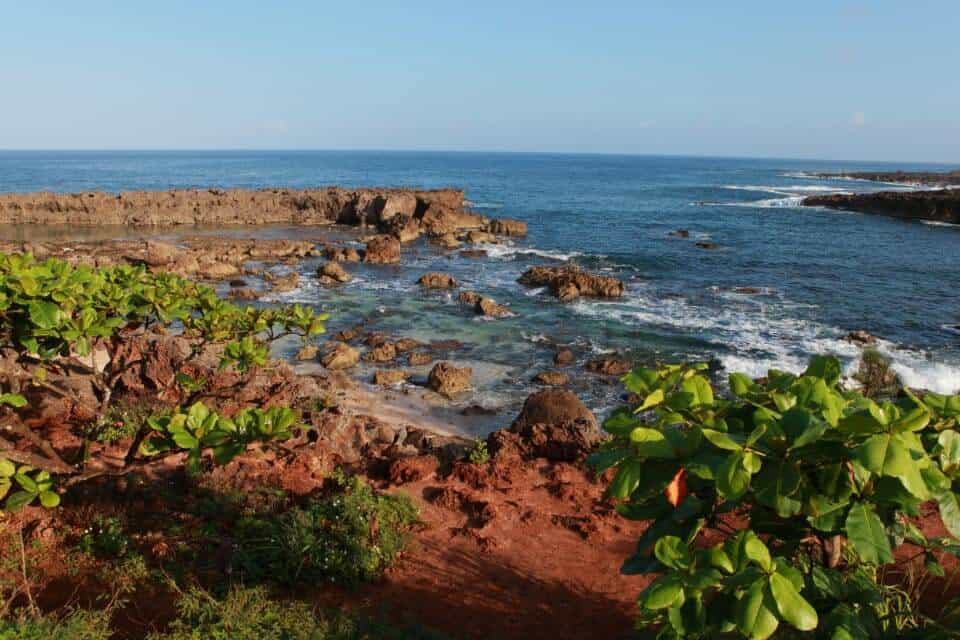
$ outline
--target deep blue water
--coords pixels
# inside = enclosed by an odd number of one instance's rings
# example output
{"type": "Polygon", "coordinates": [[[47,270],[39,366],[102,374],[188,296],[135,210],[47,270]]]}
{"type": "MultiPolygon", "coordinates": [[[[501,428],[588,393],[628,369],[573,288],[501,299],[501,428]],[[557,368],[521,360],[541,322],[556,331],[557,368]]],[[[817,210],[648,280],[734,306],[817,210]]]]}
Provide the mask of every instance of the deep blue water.
{"type": "MultiPolygon", "coordinates": [[[[491,260],[453,259],[422,243],[406,250],[403,268],[359,268],[357,282],[335,293],[309,286],[286,297],[329,307],[344,324],[361,317],[371,318],[385,329],[425,337],[454,337],[474,346],[462,355],[477,364],[479,396],[488,403],[514,403],[527,391],[529,374],[548,366],[552,351],[543,340],[579,345],[581,358],[615,349],[645,361],[711,357],[729,368],[760,374],[771,366],[798,370],[813,352],[834,352],[852,363],[859,351],[840,339],[848,331],[862,328],[883,338],[881,345],[907,383],[949,392],[960,389],[960,253],[960,228],[799,207],[799,197],[817,191],[853,191],[897,188],[856,181],[811,179],[804,172],[906,168],[938,170],[944,166],[781,160],[543,154],[382,152],[0,152],[0,191],[156,190],[176,187],[351,186],[462,187],[475,208],[489,215],[522,218],[530,223],[530,237],[507,247],[490,247],[491,260]],[[621,302],[582,301],[564,305],[517,285],[515,279],[528,265],[568,260],[619,275],[628,282],[628,296],[621,302]],[[494,323],[471,319],[446,295],[420,293],[413,284],[419,272],[442,268],[516,310],[519,317],[494,323]],[[718,243],[714,252],[695,247],[697,240],[718,243]],[[667,236],[675,229],[689,229],[689,240],[667,236]],[[735,293],[738,287],[760,288],[760,294],[735,293]]],[[[615,387],[582,375],[577,385],[599,408],[615,401],[615,387]]]]}

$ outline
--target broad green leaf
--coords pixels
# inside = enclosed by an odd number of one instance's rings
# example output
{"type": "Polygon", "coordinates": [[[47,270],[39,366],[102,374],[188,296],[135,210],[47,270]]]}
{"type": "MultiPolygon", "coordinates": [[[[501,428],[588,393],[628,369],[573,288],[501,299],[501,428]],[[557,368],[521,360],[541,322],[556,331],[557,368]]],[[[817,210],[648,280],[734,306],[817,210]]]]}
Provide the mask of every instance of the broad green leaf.
{"type": "Polygon", "coordinates": [[[939,491],[935,494],[939,507],[940,517],[949,533],[955,538],[960,539],[960,499],[957,494],[948,489],[939,491]]]}
{"type": "Polygon", "coordinates": [[[675,457],[675,452],[663,433],[655,429],[643,427],[639,427],[630,432],[630,440],[635,445],[636,454],[642,457],[671,459],[675,457]]]}
{"type": "Polygon", "coordinates": [[[9,393],[0,394],[0,405],[7,405],[16,408],[21,408],[27,405],[27,400],[22,395],[9,393]]]}
{"type": "Polygon", "coordinates": [[[734,394],[740,397],[747,395],[754,384],[753,380],[745,374],[741,373],[734,373],[729,376],[729,385],[734,394]]]}
{"type": "Polygon", "coordinates": [[[845,530],[853,548],[862,560],[874,564],[885,564],[893,561],[893,556],[888,537],[882,522],[871,505],[863,502],[857,502],[851,507],[846,520],[845,530]]]}
{"type": "Polygon", "coordinates": [[[690,551],[686,544],[678,537],[674,536],[666,536],[658,540],[654,548],[654,553],[658,560],[666,567],[677,570],[687,569],[690,565],[692,560],[690,551]]]}
{"type": "Polygon", "coordinates": [[[723,570],[729,573],[734,573],[735,569],[733,565],[732,561],[721,545],[717,545],[707,550],[706,554],[710,565],[723,570]]]}
{"type": "Polygon", "coordinates": [[[903,445],[901,440],[888,433],[881,433],[870,437],[861,445],[853,450],[853,456],[868,470],[878,475],[899,476],[905,474],[913,463],[908,451],[903,445]]]}
{"type": "Polygon", "coordinates": [[[7,510],[13,512],[18,511],[31,502],[37,497],[36,493],[25,491],[18,491],[9,496],[5,504],[7,510]]]}
{"type": "Polygon", "coordinates": [[[39,490],[36,481],[28,475],[22,470],[13,476],[16,481],[25,491],[36,494],[39,490]]]}
{"type": "Polygon", "coordinates": [[[714,403],[714,396],[712,388],[708,380],[702,376],[696,375],[682,381],[681,388],[685,391],[693,396],[693,401],[692,406],[711,405],[714,403]]]}
{"type": "Polygon", "coordinates": [[[930,412],[924,407],[917,407],[896,421],[891,425],[891,429],[895,432],[906,431],[914,432],[919,431],[926,427],[930,420],[930,412]]]}
{"type": "Polygon", "coordinates": [[[778,573],[770,575],[770,589],[781,618],[799,630],[804,631],[810,631],[816,628],[818,624],[818,617],[816,611],[801,595],[795,588],[791,581],[778,573]]]}
{"type": "Polygon", "coordinates": [[[744,544],[744,550],[747,557],[760,565],[764,571],[770,571],[773,565],[771,556],[767,547],[757,535],[749,535],[744,544]]]}
{"type": "Polygon", "coordinates": [[[743,447],[743,442],[737,442],[738,439],[742,440],[741,437],[718,431],[711,429],[702,429],[703,436],[713,445],[721,449],[733,451],[740,451],[743,447]]]}
{"type": "Polygon", "coordinates": [[[16,472],[16,467],[13,463],[8,460],[4,458],[0,458],[0,478],[8,478],[13,476],[16,472]]]}
{"type": "Polygon", "coordinates": [[[637,487],[642,473],[643,460],[633,457],[627,459],[620,463],[617,473],[607,490],[608,495],[615,498],[625,499],[629,497],[637,487]]]}
{"type": "Polygon", "coordinates": [[[741,632],[751,640],[764,640],[772,635],[777,629],[779,625],[779,619],[775,614],[776,604],[768,590],[766,576],[755,581],[750,587],[748,591],[738,602],[736,606],[736,622],[741,632]]]}
{"type": "Polygon", "coordinates": [[[603,423],[603,429],[614,436],[626,436],[634,429],[642,424],[639,418],[635,416],[629,407],[621,407],[613,412],[603,423]]]}
{"type": "Polygon", "coordinates": [[[949,475],[960,470],[960,433],[954,430],[945,430],[940,433],[938,437],[939,456],[940,462],[943,472],[949,475]]]}
{"type": "Polygon", "coordinates": [[[743,452],[736,452],[729,455],[719,468],[717,479],[717,489],[722,496],[729,499],[737,499],[745,493],[750,484],[750,474],[743,466],[743,452]]]}
{"type": "Polygon", "coordinates": [[[31,322],[37,327],[41,329],[54,329],[60,325],[61,312],[59,306],[54,303],[43,300],[34,300],[29,304],[28,311],[31,322]]]}
{"type": "Polygon", "coordinates": [[[664,402],[665,396],[663,389],[656,389],[644,398],[644,400],[641,405],[637,408],[637,412],[641,412],[657,406],[664,402]]]}
{"type": "Polygon", "coordinates": [[[666,575],[657,579],[642,592],[639,599],[642,606],[647,609],[656,610],[667,608],[675,605],[684,600],[684,591],[681,579],[676,575],[666,575]]]}
{"type": "Polygon", "coordinates": [[[813,359],[803,374],[805,376],[813,376],[823,378],[826,383],[831,386],[835,385],[839,380],[842,373],[842,367],[840,362],[837,358],[830,356],[818,356],[813,359]]]}
{"type": "Polygon", "coordinates": [[[44,491],[39,494],[40,504],[46,508],[56,508],[60,503],[60,496],[56,493],[52,491],[44,491]]]}

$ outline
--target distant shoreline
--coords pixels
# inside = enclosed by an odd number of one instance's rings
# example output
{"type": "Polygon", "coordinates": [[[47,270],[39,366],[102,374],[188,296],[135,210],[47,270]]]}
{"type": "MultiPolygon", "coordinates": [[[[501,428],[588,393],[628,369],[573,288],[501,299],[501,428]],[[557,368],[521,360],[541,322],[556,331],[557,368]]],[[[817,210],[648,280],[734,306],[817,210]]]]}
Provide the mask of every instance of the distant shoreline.
{"type": "Polygon", "coordinates": [[[945,187],[960,186],[960,170],[945,172],[915,172],[898,170],[889,172],[864,171],[858,172],[825,172],[811,173],[811,177],[830,179],[851,179],[875,182],[930,187],[945,187]]]}

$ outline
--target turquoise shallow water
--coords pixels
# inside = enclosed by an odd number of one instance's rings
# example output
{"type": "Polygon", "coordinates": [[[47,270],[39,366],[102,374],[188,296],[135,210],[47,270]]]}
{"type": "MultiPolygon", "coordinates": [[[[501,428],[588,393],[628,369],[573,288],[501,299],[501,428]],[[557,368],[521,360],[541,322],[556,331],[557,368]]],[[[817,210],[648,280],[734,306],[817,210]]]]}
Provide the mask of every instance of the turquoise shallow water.
{"type": "MultiPolygon", "coordinates": [[[[771,366],[797,370],[813,352],[834,352],[851,364],[860,352],[840,339],[848,330],[863,329],[882,337],[881,345],[908,384],[944,391],[960,390],[960,250],[960,228],[799,207],[799,200],[810,193],[898,188],[855,181],[813,179],[809,172],[903,168],[946,169],[935,165],[890,165],[773,160],[526,154],[325,152],[0,152],[0,191],[165,189],[170,187],[361,186],[463,187],[474,207],[488,215],[522,218],[530,223],[530,237],[506,246],[490,246],[488,259],[461,258],[418,242],[405,250],[402,267],[353,267],[355,282],[332,292],[311,282],[282,298],[315,304],[334,313],[333,330],[365,318],[376,329],[426,340],[455,339],[463,343],[453,359],[475,366],[477,392],[468,402],[513,409],[530,390],[529,377],[550,365],[555,343],[572,345],[581,361],[609,352],[622,352],[640,361],[708,359],[720,366],[759,375],[771,366]],[[529,265],[572,262],[623,278],[628,284],[628,296],[617,302],[581,301],[565,305],[515,282],[529,265]],[[517,317],[492,322],[470,316],[446,293],[420,292],[415,279],[428,270],[449,271],[466,285],[511,306],[517,317]],[[697,240],[718,243],[719,250],[707,251],[695,247],[697,240]],[[670,230],[689,229],[689,240],[667,236],[670,230]],[[736,293],[739,287],[757,288],[759,293],[736,293]]],[[[599,411],[618,402],[618,385],[573,368],[575,388],[599,411]]],[[[308,262],[300,267],[310,273],[315,265],[308,262]]]]}

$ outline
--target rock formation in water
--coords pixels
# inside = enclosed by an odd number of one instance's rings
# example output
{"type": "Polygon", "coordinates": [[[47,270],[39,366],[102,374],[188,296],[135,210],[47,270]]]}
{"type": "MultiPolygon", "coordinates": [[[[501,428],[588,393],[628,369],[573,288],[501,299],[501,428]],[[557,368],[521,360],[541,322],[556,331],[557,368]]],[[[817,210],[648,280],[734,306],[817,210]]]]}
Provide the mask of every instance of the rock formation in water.
{"type": "Polygon", "coordinates": [[[803,206],[820,206],[837,209],[892,216],[904,219],[934,221],[955,224],[960,224],[960,189],[945,189],[947,190],[903,192],[884,192],[857,194],[839,194],[811,196],[803,200],[803,206]]]}

